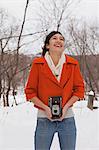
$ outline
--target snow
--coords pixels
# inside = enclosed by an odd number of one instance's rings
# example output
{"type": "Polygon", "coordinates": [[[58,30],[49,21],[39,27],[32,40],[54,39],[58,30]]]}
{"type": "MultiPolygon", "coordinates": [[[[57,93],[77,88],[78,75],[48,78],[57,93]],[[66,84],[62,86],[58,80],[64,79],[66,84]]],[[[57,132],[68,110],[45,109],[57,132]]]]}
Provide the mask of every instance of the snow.
{"type": "MultiPolygon", "coordinates": [[[[33,148],[34,142],[33,144],[36,124],[37,109],[35,108],[34,107],[32,103],[23,101],[23,103],[13,107],[10,107],[0,108],[0,150],[34,150],[33,148]]],[[[94,109],[92,112],[91,110],[87,108],[87,101],[77,101],[73,108],[74,110],[76,123],[77,129],[77,139],[76,150],[99,150],[99,109],[94,109]]],[[[54,137],[53,142],[51,148],[51,150],[60,150],[59,145],[57,134],[57,132],[54,137]]],[[[99,107],[99,101],[95,101],[94,104],[94,105],[99,107]]],[[[22,96],[20,99],[24,99],[22,96]]]]}

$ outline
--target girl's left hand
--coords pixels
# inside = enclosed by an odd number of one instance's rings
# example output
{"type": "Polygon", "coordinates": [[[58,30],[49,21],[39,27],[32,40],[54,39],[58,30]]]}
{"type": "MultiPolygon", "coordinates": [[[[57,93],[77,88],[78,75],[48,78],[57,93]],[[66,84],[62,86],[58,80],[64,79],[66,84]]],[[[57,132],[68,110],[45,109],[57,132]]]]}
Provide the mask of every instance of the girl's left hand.
{"type": "Polygon", "coordinates": [[[62,115],[59,119],[59,121],[62,121],[64,118],[67,112],[68,108],[66,105],[65,105],[62,110],[62,115]]]}

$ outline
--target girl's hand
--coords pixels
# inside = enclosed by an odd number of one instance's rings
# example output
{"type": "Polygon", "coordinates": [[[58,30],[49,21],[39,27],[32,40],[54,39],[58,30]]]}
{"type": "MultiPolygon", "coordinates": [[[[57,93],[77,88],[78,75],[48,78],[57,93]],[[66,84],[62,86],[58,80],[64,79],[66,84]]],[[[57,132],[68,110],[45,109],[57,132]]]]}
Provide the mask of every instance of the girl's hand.
{"type": "Polygon", "coordinates": [[[64,118],[68,109],[69,108],[65,105],[62,110],[62,115],[59,120],[60,121],[62,121],[64,118]]]}
{"type": "Polygon", "coordinates": [[[48,119],[52,121],[52,117],[51,110],[48,106],[46,106],[45,111],[46,114],[48,119]]]}

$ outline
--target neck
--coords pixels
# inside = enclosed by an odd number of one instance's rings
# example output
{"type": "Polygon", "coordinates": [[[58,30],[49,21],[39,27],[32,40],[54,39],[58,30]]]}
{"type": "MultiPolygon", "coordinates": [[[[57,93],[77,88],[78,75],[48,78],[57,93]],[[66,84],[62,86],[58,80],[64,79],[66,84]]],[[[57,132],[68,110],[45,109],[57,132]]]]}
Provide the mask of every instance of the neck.
{"type": "Polygon", "coordinates": [[[55,66],[58,64],[60,57],[61,59],[61,54],[57,54],[52,52],[50,52],[50,55],[52,59],[55,66]]]}

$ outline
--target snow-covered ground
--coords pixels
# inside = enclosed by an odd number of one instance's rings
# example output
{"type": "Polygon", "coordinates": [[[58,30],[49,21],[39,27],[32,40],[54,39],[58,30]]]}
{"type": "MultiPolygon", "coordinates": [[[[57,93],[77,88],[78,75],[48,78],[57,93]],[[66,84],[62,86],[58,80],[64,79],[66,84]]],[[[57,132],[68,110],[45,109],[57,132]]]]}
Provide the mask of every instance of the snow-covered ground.
{"type": "MultiPolygon", "coordinates": [[[[12,107],[0,108],[0,150],[34,150],[33,145],[34,135],[36,123],[36,119],[37,109],[33,107],[33,104],[29,102],[28,102],[12,107]]],[[[77,128],[78,133],[77,135],[77,139],[76,150],[99,150],[99,109],[95,109],[92,111],[87,108],[87,101],[83,101],[79,102],[80,101],[76,102],[73,108],[74,110],[77,128]]],[[[52,142],[51,150],[60,150],[59,145],[58,139],[57,136],[57,132],[54,137],[53,144],[52,142]]],[[[99,100],[98,102],[94,102],[94,105],[99,107],[99,100]]],[[[19,97],[19,99],[22,99],[22,97],[19,97]]]]}

